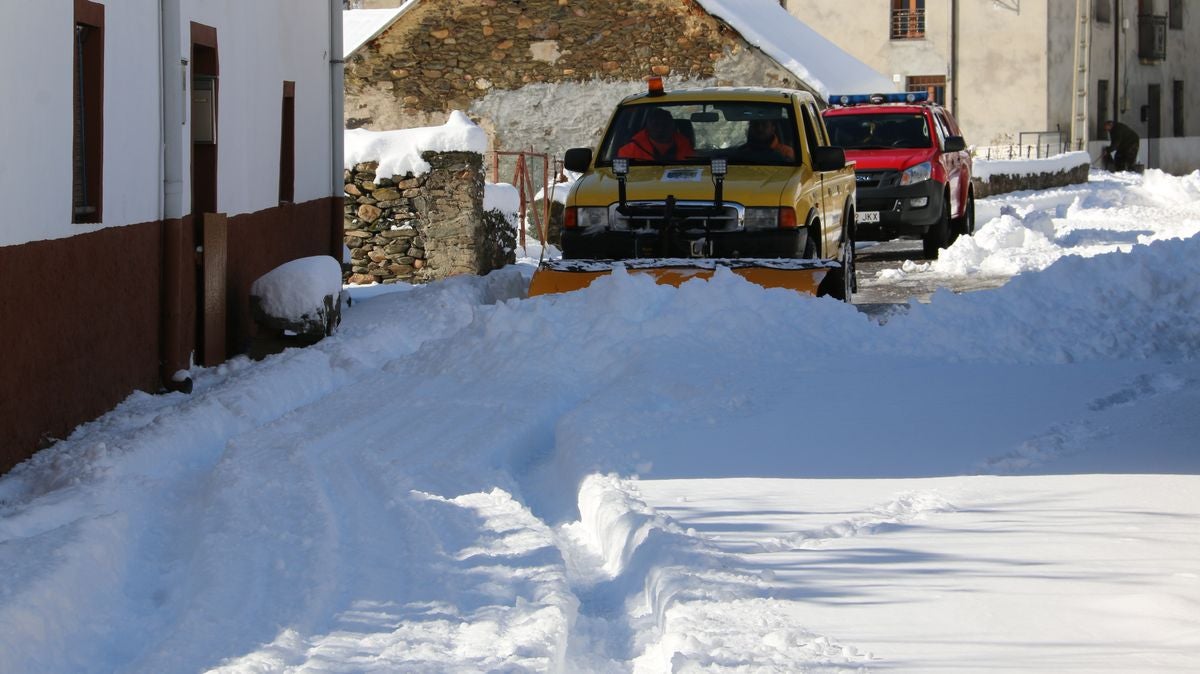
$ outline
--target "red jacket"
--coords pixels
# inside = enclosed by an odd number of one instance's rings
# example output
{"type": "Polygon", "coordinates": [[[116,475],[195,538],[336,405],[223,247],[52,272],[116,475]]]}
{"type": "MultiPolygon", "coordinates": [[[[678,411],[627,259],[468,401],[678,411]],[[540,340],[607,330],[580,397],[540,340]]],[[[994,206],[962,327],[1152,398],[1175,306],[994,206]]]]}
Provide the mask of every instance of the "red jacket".
{"type": "Polygon", "coordinates": [[[690,141],[681,133],[675,132],[671,143],[665,144],[658,143],[651,139],[647,131],[643,130],[635,134],[629,142],[619,148],[617,156],[623,158],[652,161],[675,160],[691,158],[694,154],[694,149],[690,141]]]}

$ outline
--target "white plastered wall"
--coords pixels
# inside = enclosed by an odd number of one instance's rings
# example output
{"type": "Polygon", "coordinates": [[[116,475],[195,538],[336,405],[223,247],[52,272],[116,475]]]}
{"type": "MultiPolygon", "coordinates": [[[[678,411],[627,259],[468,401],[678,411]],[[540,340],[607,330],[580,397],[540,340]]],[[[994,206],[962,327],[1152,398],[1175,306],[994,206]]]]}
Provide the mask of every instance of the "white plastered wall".
{"type": "MultiPolygon", "coordinates": [[[[218,208],[229,215],[250,213],[277,206],[283,81],[295,81],[295,201],[299,203],[332,195],[330,175],[330,79],[329,1],[321,0],[183,0],[181,44],[190,49],[190,21],[216,28],[219,60],[218,133],[218,208]]],[[[185,147],[185,155],[190,162],[190,147],[185,147]]],[[[185,202],[191,189],[185,185],[185,202]]]]}
{"type": "Polygon", "coordinates": [[[62,238],[112,227],[157,220],[158,206],[158,45],[157,0],[125,0],[105,3],[103,222],[94,224],[72,224],[72,172],[73,4],[68,2],[0,3],[0,140],[5,159],[0,164],[0,203],[5,204],[0,220],[0,246],[62,238]]]}
{"type": "MultiPolygon", "coordinates": [[[[0,219],[0,246],[63,238],[111,227],[150,222],[181,213],[163,213],[162,132],[181,145],[182,214],[190,211],[190,127],[173,124],[159,132],[162,107],[159,0],[105,0],[103,223],[75,224],[71,223],[73,39],[74,14],[72,2],[0,3],[0,147],[6,155],[0,165],[0,203],[6,204],[0,219]]],[[[331,181],[330,0],[181,0],[178,31],[181,54],[165,68],[180,69],[179,59],[190,58],[190,21],[217,28],[220,65],[218,208],[232,216],[277,206],[282,82],[295,81],[295,201],[301,202],[334,195],[331,181]]]]}

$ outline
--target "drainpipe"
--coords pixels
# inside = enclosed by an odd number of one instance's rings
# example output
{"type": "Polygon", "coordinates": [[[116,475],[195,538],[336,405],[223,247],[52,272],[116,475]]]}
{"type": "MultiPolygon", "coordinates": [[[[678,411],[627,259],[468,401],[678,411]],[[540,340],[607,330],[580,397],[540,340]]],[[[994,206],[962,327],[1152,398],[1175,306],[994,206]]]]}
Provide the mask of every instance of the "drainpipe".
{"type": "Polygon", "coordinates": [[[186,118],[186,60],[183,56],[180,31],[181,21],[181,0],[159,0],[160,62],[160,122],[161,144],[159,196],[159,215],[162,231],[162,261],[160,325],[160,381],[169,390],[191,392],[191,377],[175,377],[176,373],[189,367],[188,349],[192,345],[185,337],[189,332],[185,327],[183,317],[186,303],[184,277],[194,269],[186,264],[192,259],[184,251],[187,244],[183,233],[184,137],[186,118]]]}
{"type": "Polygon", "coordinates": [[[160,21],[162,110],[161,115],[163,131],[163,181],[161,185],[163,206],[162,219],[173,219],[183,217],[183,152],[182,141],[185,121],[186,77],[187,62],[182,50],[180,30],[181,22],[180,0],[159,0],[160,21]]]}
{"type": "Polygon", "coordinates": [[[332,201],[330,219],[331,232],[330,251],[334,258],[342,263],[343,233],[342,235],[344,182],[344,141],[343,137],[344,119],[344,74],[342,8],[342,0],[329,0],[330,24],[330,149],[331,191],[332,201]]]}
{"type": "Polygon", "coordinates": [[[157,7],[158,17],[158,66],[160,82],[157,94],[158,104],[158,123],[159,147],[157,161],[158,178],[157,183],[157,200],[156,219],[160,223],[164,220],[165,182],[164,172],[165,152],[165,98],[164,66],[165,62],[164,43],[164,10],[162,4],[163,0],[160,1],[157,7]]]}

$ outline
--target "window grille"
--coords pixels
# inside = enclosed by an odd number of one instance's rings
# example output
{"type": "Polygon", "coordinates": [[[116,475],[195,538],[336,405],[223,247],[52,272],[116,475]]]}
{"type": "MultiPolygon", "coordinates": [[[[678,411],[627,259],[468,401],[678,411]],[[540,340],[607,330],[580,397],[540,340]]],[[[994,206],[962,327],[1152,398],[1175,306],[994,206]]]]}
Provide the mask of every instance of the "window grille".
{"type": "Polygon", "coordinates": [[[924,0],[892,0],[891,13],[891,39],[895,40],[906,39],[921,39],[925,37],[926,20],[924,0]]]}

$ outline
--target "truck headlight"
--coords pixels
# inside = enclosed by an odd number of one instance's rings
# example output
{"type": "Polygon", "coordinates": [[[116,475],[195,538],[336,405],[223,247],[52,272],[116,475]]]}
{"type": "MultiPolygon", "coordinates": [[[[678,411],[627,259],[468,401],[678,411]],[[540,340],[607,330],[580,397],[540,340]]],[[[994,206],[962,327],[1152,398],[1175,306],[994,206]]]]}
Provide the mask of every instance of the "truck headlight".
{"type": "Polygon", "coordinates": [[[755,207],[753,208],[746,208],[744,212],[744,228],[747,230],[758,230],[775,229],[779,227],[779,208],[769,208],[755,207]]]}
{"type": "Polygon", "coordinates": [[[930,179],[932,175],[932,166],[930,162],[923,162],[907,169],[902,172],[900,178],[900,186],[914,184],[926,181],[930,179]]]}
{"type": "Polygon", "coordinates": [[[792,207],[753,207],[744,209],[743,223],[745,230],[794,229],[797,225],[795,211],[792,207]]]}
{"type": "Polygon", "coordinates": [[[585,229],[603,229],[608,227],[609,223],[609,215],[608,208],[604,207],[578,207],[576,210],[576,223],[578,228],[585,229]]]}

